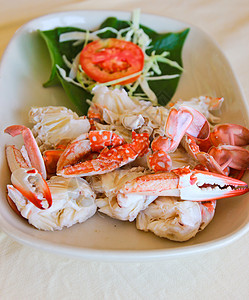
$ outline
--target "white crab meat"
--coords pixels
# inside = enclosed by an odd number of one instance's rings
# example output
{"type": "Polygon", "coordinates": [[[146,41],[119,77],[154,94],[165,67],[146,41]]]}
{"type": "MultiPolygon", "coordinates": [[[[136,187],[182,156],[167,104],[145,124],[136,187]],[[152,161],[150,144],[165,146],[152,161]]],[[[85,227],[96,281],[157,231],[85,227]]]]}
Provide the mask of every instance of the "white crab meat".
{"type": "Polygon", "coordinates": [[[117,197],[110,198],[97,198],[98,211],[107,215],[115,219],[132,222],[137,216],[139,212],[147,208],[149,204],[155,200],[157,196],[134,195],[133,195],[118,194],[117,197]]]}
{"type": "Polygon", "coordinates": [[[140,230],[153,232],[156,236],[163,237],[175,241],[186,241],[195,236],[199,230],[202,222],[202,216],[200,207],[197,202],[187,201],[179,201],[172,197],[160,197],[149,205],[148,208],[138,214],[136,221],[136,227],[140,230]]]}
{"type": "Polygon", "coordinates": [[[150,130],[157,129],[161,129],[164,133],[163,129],[169,113],[169,110],[163,106],[157,107],[152,106],[151,101],[140,101],[136,99],[132,99],[128,96],[127,92],[123,89],[112,89],[105,87],[100,86],[96,86],[93,91],[94,92],[94,96],[92,100],[93,103],[101,105],[103,108],[103,120],[108,124],[117,125],[121,125],[125,128],[129,130],[133,130],[140,129],[144,132],[142,128],[145,127],[150,130]]]}
{"type": "Polygon", "coordinates": [[[130,130],[135,130],[141,128],[145,121],[142,115],[141,114],[137,115],[135,115],[123,114],[121,117],[120,122],[121,120],[122,125],[126,128],[130,130]]]}
{"type": "Polygon", "coordinates": [[[197,98],[192,98],[189,100],[188,101],[180,100],[177,101],[174,106],[177,108],[182,105],[191,107],[197,110],[203,114],[207,119],[210,122],[214,124],[218,123],[220,122],[220,118],[211,113],[210,111],[219,110],[224,100],[223,98],[220,98],[219,105],[218,105],[214,107],[210,104],[210,100],[211,98],[205,96],[201,96],[197,98]]]}
{"type": "Polygon", "coordinates": [[[137,104],[128,96],[127,92],[123,89],[116,89],[118,88],[111,89],[107,87],[103,86],[97,86],[92,90],[94,94],[92,101],[94,103],[99,104],[104,107],[105,107],[113,113],[116,114],[121,114],[125,111],[131,111],[137,109],[137,104]]]}
{"type": "Polygon", "coordinates": [[[29,201],[16,189],[11,185],[7,185],[8,195],[13,201],[23,217],[27,219],[30,224],[39,229],[51,231],[60,230],[64,227],[70,227],[75,224],[84,222],[95,214],[97,208],[95,201],[96,196],[86,181],[80,178],[65,178],[57,176],[53,176],[47,182],[52,195],[52,205],[49,209],[42,210],[38,208],[29,201]]]}
{"type": "Polygon", "coordinates": [[[48,149],[52,149],[61,143],[67,143],[73,140],[83,133],[87,133],[90,129],[90,124],[88,119],[84,116],[80,117],[75,113],[65,107],[55,106],[44,107],[32,108],[29,113],[29,121],[34,124],[32,131],[35,137],[39,147],[42,152],[48,149]]]}
{"type": "Polygon", "coordinates": [[[175,169],[189,166],[192,170],[195,167],[196,163],[196,162],[182,147],[178,147],[174,152],[168,154],[171,158],[172,162],[172,169],[175,169]]]}
{"type": "Polygon", "coordinates": [[[130,169],[116,170],[112,172],[101,175],[96,176],[91,179],[91,184],[93,188],[99,195],[96,200],[97,205],[99,209],[98,211],[108,215],[110,217],[124,221],[128,220],[133,221],[137,216],[140,211],[145,209],[149,204],[157,198],[157,196],[135,195],[122,194],[118,192],[126,181],[133,179],[142,175],[146,174],[143,168],[138,167],[130,169]]]}

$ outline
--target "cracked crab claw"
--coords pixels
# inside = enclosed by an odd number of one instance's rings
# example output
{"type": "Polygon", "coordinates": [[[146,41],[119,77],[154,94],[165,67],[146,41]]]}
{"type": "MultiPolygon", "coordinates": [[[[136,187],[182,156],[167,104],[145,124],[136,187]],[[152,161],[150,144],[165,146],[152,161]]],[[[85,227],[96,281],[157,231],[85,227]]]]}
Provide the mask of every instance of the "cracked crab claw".
{"type": "MultiPolygon", "coordinates": [[[[21,134],[23,137],[25,149],[27,152],[28,159],[29,159],[32,166],[37,169],[44,179],[46,179],[46,170],[44,162],[40,151],[33,135],[30,129],[22,125],[14,125],[7,127],[4,131],[4,132],[9,134],[13,137],[14,137],[21,134]]],[[[12,154],[7,152],[7,155],[10,154],[11,156],[12,161],[14,156],[16,160],[17,155],[16,152],[17,151],[13,149],[14,154],[12,155],[11,155],[12,154]]],[[[10,161],[9,158],[8,161],[10,161]]]]}
{"type": "Polygon", "coordinates": [[[8,196],[14,204],[19,213],[23,217],[28,220],[28,222],[38,229],[51,231],[63,229],[65,227],[70,227],[75,224],[84,222],[95,214],[96,210],[95,198],[95,194],[85,180],[80,178],[72,178],[68,179],[63,177],[53,176],[47,182],[49,188],[53,199],[53,205],[47,209],[43,210],[38,208],[32,203],[18,190],[14,186],[10,185],[7,186],[8,196]]]}
{"type": "Polygon", "coordinates": [[[6,155],[9,167],[12,173],[11,178],[12,183],[18,191],[38,208],[43,210],[49,208],[52,204],[52,200],[50,191],[48,186],[45,180],[46,178],[46,171],[44,162],[36,142],[34,138],[30,129],[24,126],[20,125],[14,125],[6,128],[4,131],[12,136],[22,134],[24,141],[24,145],[19,151],[15,146],[11,145],[6,146],[6,155]]]}
{"type": "Polygon", "coordinates": [[[34,168],[18,168],[12,173],[11,177],[11,181],[13,185],[20,193],[37,207],[41,209],[45,209],[49,208],[52,204],[52,199],[50,190],[46,182],[42,177],[40,173],[34,168]]]}
{"type": "Polygon", "coordinates": [[[245,182],[229,177],[222,175],[204,171],[195,170],[191,170],[187,167],[175,169],[170,172],[156,173],[142,176],[129,181],[123,186],[120,192],[126,194],[130,193],[147,195],[168,196],[175,196],[179,197],[183,200],[200,201],[205,201],[236,196],[244,194],[249,191],[248,186],[245,182]]]}

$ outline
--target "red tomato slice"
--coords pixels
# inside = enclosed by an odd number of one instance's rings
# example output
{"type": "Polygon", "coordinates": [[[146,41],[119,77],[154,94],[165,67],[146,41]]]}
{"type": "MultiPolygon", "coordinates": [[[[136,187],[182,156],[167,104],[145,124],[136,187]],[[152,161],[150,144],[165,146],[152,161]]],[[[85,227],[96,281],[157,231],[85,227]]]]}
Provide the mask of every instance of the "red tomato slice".
{"type": "MultiPolygon", "coordinates": [[[[142,71],[144,64],[144,55],[142,49],[134,43],[113,38],[103,40],[97,40],[90,43],[85,46],[82,51],[80,55],[80,64],[85,73],[91,78],[97,82],[102,83],[122,78],[133,74],[142,71]]],[[[119,84],[126,84],[131,83],[137,80],[139,76],[137,76],[118,83],[119,84]]]]}

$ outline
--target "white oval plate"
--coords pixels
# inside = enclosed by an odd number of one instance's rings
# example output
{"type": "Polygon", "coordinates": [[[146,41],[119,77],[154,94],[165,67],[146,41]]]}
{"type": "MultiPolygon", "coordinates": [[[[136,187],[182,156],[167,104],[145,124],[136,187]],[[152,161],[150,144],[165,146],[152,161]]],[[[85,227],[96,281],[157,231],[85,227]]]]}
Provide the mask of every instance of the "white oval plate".
{"type": "MultiPolygon", "coordinates": [[[[2,59],[0,70],[0,78],[1,110],[0,114],[1,136],[0,164],[1,168],[0,223],[2,229],[8,234],[20,242],[42,249],[89,259],[125,261],[124,260],[134,261],[163,258],[212,249],[232,241],[244,234],[249,228],[249,195],[218,201],[217,209],[214,219],[206,229],[188,242],[178,243],[157,237],[151,233],[147,233],[136,230],[134,223],[122,222],[97,214],[86,222],[58,232],[46,232],[37,230],[30,225],[22,218],[17,216],[10,208],[6,200],[6,184],[10,182],[10,175],[6,162],[4,151],[5,144],[15,143],[11,137],[3,134],[4,128],[12,124],[21,124],[28,125],[27,114],[31,106],[62,105],[73,108],[62,89],[58,87],[44,89],[41,84],[49,78],[51,64],[46,46],[37,33],[37,29],[45,30],[60,26],[73,26],[91,29],[98,27],[103,20],[110,16],[115,16],[121,19],[130,19],[130,13],[111,11],[74,11],[51,14],[41,17],[26,24],[17,31],[6,50],[2,59]]],[[[225,97],[225,103],[222,109],[222,121],[248,125],[248,110],[245,99],[237,80],[229,64],[219,48],[204,32],[192,25],[168,18],[145,14],[141,18],[141,23],[150,27],[159,32],[180,31],[190,26],[190,32],[183,49],[183,61],[185,70],[174,98],[189,99],[194,96],[205,95],[225,97]]]]}

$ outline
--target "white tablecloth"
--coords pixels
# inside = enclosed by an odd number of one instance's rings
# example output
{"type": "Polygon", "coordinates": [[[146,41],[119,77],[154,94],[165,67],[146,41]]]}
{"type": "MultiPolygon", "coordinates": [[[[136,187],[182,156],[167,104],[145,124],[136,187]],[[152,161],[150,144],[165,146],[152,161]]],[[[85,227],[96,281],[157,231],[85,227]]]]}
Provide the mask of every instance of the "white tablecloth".
{"type": "MultiPolygon", "coordinates": [[[[249,299],[249,262],[248,258],[249,242],[249,233],[228,246],[208,252],[188,255],[156,262],[135,263],[90,262],[48,253],[17,243],[0,230],[0,299],[166,299],[249,299]]],[[[16,29],[29,20],[47,13],[65,10],[84,9],[106,9],[131,11],[132,9],[140,7],[143,12],[151,13],[175,18],[195,24],[214,38],[229,59],[249,101],[249,9],[248,0],[190,0],[186,1],[174,0],[88,0],[84,1],[56,0],[51,1],[47,0],[13,0],[5,1],[1,0],[0,21],[0,56],[4,50],[16,29]]]]}

